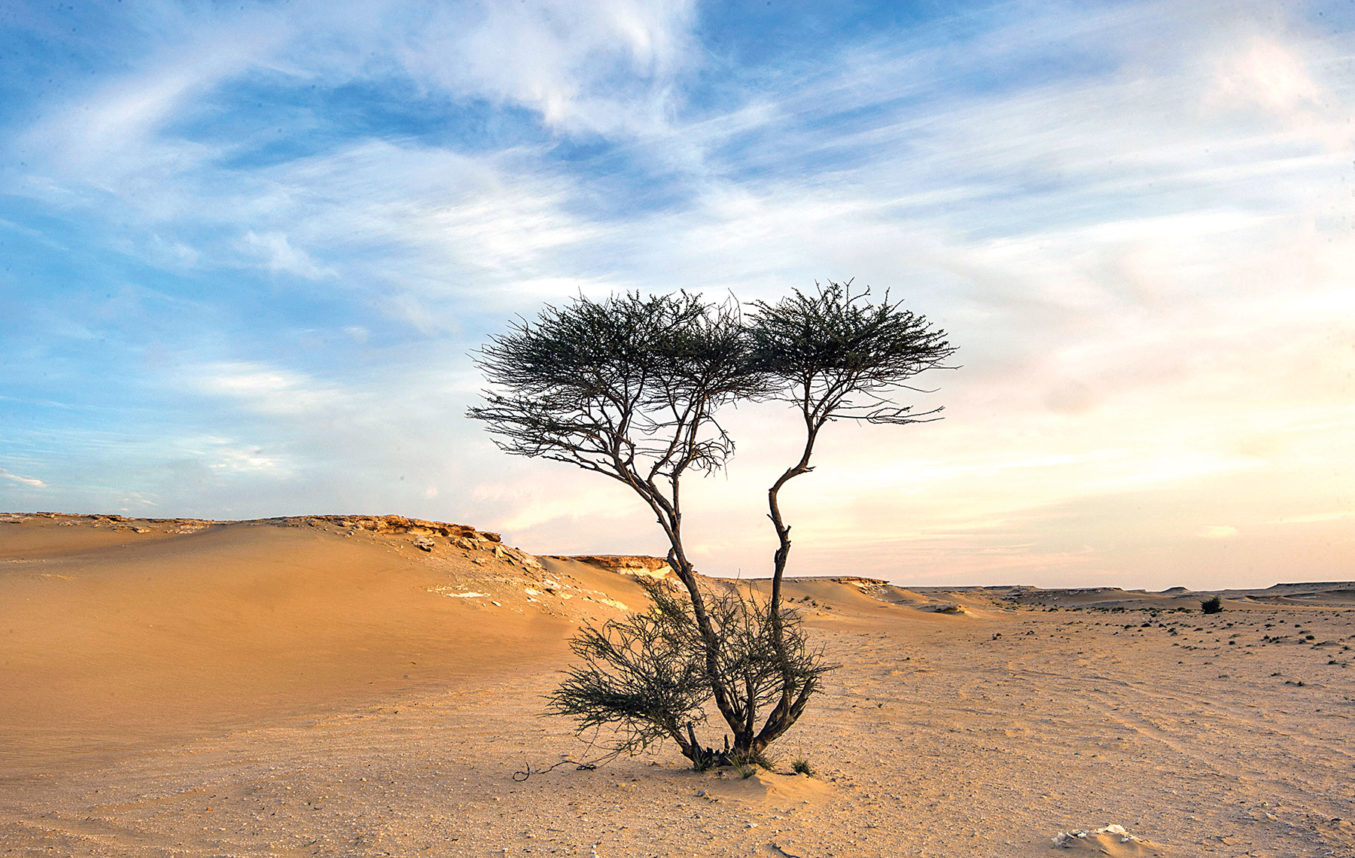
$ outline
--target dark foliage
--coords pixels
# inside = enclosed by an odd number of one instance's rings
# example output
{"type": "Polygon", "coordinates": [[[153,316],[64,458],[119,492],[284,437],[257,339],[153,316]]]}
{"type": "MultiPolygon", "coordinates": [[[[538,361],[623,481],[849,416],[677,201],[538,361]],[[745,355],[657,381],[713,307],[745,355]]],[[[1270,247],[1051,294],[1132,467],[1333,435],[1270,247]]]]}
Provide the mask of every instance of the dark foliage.
{"type": "Polygon", "coordinates": [[[549,696],[550,712],[575,718],[580,734],[605,725],[614,727],[620,738],[616,746],[633,753],[667,737],[682,745],[687,742],[685,728],[705,722],[704,704],[709,698],[700,636],[689,607],[667,588],[657,584],[647,584],[652,607],[609,622],[599,628],[585,626],[570,644],[580,663],[569,670],[565,681],[549,696]]]}
{"type": "Polygon", "coordinates": [[[1214,614],[1221,613],[1223,609],[1220,597],[1214,596],[1209,599],[1201,602],[1201,611],[1206,614],[1214,614]]]}
{"type": "Polygon", "coordinates": [[[535,323],[522,321],[481,349],[478,365],[494,389],[485,394],[486,405],[470,408],[469,416],[486,422],[499,447],[510,454],[553,459],[598,472],[632,486],[678,481],[688,467],[708,472],[722,468],[733,452],[733,443],[714,416],[722,405],[763,392],[762,379],[751,367],[737,306],[711,304],[687,293],[645,297],[632,293],[599,302],[580,297],[564,308],[546,307],[535,323]]]}
{"type": "MultiPolygon", "coordinates": [[[[570,644],[580,663],[568,671],[566,680],[549,696],[551,713],[573,717],[581,734],[605,725],[614,728],[618,737],[614,746],[633,753],[663,738],[672,739],[699,768],[763,759],[756,753],[726,746],[722,751],[699,745],[694,729],[707,721],[706,704],[711,698],[704,655],[703,637],[689,601],[670,585],[646,582],[651,608],[605,623],[601,628],[585,627],[570,644]]],[[[784,645],[779,648],[772,641],[767,602],[748,597],[734,589],[703,587],[704,599],[718,646],[716,668],[720,683],[739,692],[733,695],[748,724],[778,699],[787,672],[798,687],[816,690],[822,675],[835,667],[808,645],[795,612],[783,608],[784,645]]]]}
{"type": "Polygon", "coordinates": [[[940,368],[955,352],[942,330],[933,329],[927,319],[902,308],[902,302],[891,302],[887,293],[879,304],[869,303],[869,289],[853,290],[851,283],[828,282],[809,294],[797,290],[777,303],[755,302],[751,313],[750,344],[754,366],[776,381],[776,395],[797,407],[813,432],[832,419],[854,419],[877,423],[905,424],[934,419],[941,408],[917,414],[889,398],[899,390],[920,391],[905,382],[927,369],[940,368]]]}

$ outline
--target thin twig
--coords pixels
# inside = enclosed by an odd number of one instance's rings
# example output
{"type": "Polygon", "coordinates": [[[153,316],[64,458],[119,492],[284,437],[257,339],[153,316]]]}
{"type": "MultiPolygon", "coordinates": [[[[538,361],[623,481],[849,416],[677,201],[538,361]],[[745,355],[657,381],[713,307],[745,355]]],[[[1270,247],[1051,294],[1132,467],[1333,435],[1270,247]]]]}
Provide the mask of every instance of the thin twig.
{"type": "Polygon", "coordinates": [[[613,760],[621,753],[620,748],[592,761],[578,761],[568,758],[562,760],[544,769],[534,769],[529,762],[525,769],[513,772],[512,779],[516,782],[524,782],[534,774],[545,774],[560,766],[571,763],[576,764],[576,771],[591,771],[613,760]]]}

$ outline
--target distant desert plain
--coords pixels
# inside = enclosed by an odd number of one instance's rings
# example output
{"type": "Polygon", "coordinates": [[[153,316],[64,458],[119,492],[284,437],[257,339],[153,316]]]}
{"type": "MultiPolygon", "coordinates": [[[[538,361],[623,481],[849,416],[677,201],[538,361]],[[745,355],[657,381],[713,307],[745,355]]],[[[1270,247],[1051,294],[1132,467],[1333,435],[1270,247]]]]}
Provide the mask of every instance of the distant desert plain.
{"type": "Polygon", "coordinates": [[[600,622],[646,605],[637,576],[663,574],[663,561],[638,557],[536,557],[471,527],[385,516],[321,516],[234,522],[11,513],[0,515],[0,855],[131,856],[967,856],[1355,856],[1355,583],[1298,584],[1211,593],[1000,587],[906,589],[858,576],[788,580],[787,594],[838,668],[792,732],[771,748],[774,770],[693,772],[672,746],[584,768],[602,754],[573,735],[570,722],[543,715],[546,695],[571,661],[567,640],[582,621],[600,622]],[[1223,611],[1205,615],[1200,602],[1219,594],[1223,611]],[[800,758],[812,765],[814,777],[791,772],[800,758]]]}

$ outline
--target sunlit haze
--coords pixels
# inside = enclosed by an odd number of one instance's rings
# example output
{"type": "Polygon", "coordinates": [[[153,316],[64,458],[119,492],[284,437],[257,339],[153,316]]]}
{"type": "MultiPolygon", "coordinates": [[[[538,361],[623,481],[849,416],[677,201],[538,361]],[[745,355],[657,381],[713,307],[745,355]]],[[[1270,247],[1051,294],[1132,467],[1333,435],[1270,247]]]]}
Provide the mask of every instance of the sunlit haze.
{"type": "MultiPolygon", "coordinates": [[[[326,513],[392,513],[473,524],[533,553],[664,553],[661,531],[625,488],[561,464],[505,456],[464,412],[481,386],[469,353],[512,320],[576,295],[684,289],[753,301],[832,278],[884,290],[950,333],[958,368],[925,374],[906,403],[945,409],[943,421],[906,427],[830,425],[811,473],[782,494],[795,541],[791,575],[862,574],[904,583],[1236,587],[1355,577],[1355,5],[1343,2],[890,3],[402,2],[45,4],[10,0],[0,21],[0,510],[239,518],[326,513]]],[[[766,576],[775,540],[764,511],[767,484],[798,455],[796,416],[769,404],[729,414],[739,450],[728,471],[687,488],[687,533],[698,568],[716,574],[766,576]]]]}

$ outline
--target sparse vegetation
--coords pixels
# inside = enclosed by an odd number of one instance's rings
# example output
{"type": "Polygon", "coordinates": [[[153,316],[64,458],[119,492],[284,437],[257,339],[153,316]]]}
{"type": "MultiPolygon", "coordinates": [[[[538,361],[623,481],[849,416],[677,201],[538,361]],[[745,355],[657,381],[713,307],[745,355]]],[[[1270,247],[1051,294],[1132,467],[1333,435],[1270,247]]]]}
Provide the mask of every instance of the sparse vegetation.
{"type": "Polygon", "coordinates": [[[1205,614],[1216,614],[1222,612],[1223,607],[1219,596],[1214,596],[1207,600],[1204,600],[1201,604],[1201,611],[1205,614]]]}
{"type": "Polygon", "coordinates": [[[816,773],[807,759],[800,758],[795,760],[792,764],[792,770],[797,773],[810,777],[816,777],[816,773]]]}
{"type": "Polygon", "coordinates": [[[752,764],[767,771],[774,771],[776,763],[775,757],[770,756],[763,752],[750,753],[744,760],[752,764]]]}
{"type": "MultiPolygon", "coordinates": [[[[706,722],[709,687],[705,651],[693,608],[676,587],[659,581],[642,582],[651,599],[650,609],[613,620],[598,628],[586,625],[570,644],[581,662],[568,671],[566,680],[549,696],[549,711],[574,718],[580,734],[608,724],[616,730],[616,748],[632,754],[663,738],[671,738],[699,771],[736,762],[772,768],[769,759],[762,750],[724,747],[722,751],[700,745],[694,729],[706,722]]],[[[782,645],[778,649],[771,637],[770,602],[746,598],[733,588],[703,587],[703,603],[719,647],[714,671],[721,685],[741,691],[740,702],[752,711],[768,708],[779,698],[786,675],[799,687],[816,687],[820,675],[834,667],[806,643],[797,613],[782,607],[782,645]]]]}

